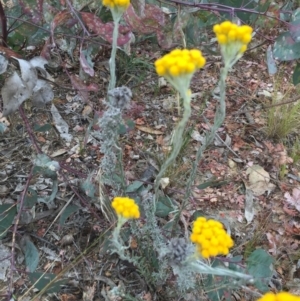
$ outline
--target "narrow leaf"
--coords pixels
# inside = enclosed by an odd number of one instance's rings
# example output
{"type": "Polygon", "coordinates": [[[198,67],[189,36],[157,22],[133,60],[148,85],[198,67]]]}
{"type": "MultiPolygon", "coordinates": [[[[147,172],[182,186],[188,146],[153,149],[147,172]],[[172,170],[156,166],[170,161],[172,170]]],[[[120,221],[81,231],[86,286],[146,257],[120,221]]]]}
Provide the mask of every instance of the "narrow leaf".
{"type": "Polygon", "coordinates": [[[67,218],[69,218],[72,213],[76,212],[79,208],[78,206],[74,205],[70,205],[66,207],[62,213],[60,217],[59,222],[60,225],[64,225],[65,222],[67,218]]]}
{"type": "Polygon", "coordinates": [[[139,188],[143,186],[144,183],[139,181],[135,181],[127,187],[126,190],[127,193],[136,192],[139,188]]]}
{"type": "Polygon", "coordinates": [[[300,82],[300,64],[298,61],[297,64],[295,67],[293,74],[293,83],[295,86],[299,84],[300,82]]]}
{"type": "MultiPolygon", "coordinates": [[[[54,279],[55,279],[56,275],[54,274],[47,273],[45,274],[41,272],[36,272],[32,273],[28,273],[29,278],[31,283],[34,284],[35,288],[39,290],[41,290],[46,286],[54,279]]],[[[52,284],[47,290],[46,292],[49,293],[56,293],[60,291],[61,290],[61,286],[65,284],[67,281],[67,279],[62,279],[52,283],[52,284]]]]}
{"type": "Polygon", "coordinates": [[[267,49],[266,58],[267,56],[267,61],[268,71],[269,75],[273,75],[277,73],[277,68],[275,60],[273,56],[272,46],[270,44],[267,49]]]}
{"type": "Polygon", "coordinates": [[[16,212],[16,206],[15,206],[12,204],[2,204],[4,205],[0,205],[0,239],[6,238],[5,237],[8,230],[11,226],[13,222],[16,212]]]}
{"type": "Polygon", "coordinates": [[[31,272],[34,272],[36,269],[38,265],[39,261],[39,253],[37,249],[33,243],[28,235],[24,235],[21,240],[20,243],[21,248],[23,252],[25,255],[25,261],[27,269],[31,272]]]}
{"type": "Polygon", "coordinates": [[[82,68],[84,72],[93,77],[94,75],[94,71],[93,67],[94,63],[92,61],[91,54],[92,48],[91,48],[84,50],[83,51],[80,47],[80,63],[82,68]]]}

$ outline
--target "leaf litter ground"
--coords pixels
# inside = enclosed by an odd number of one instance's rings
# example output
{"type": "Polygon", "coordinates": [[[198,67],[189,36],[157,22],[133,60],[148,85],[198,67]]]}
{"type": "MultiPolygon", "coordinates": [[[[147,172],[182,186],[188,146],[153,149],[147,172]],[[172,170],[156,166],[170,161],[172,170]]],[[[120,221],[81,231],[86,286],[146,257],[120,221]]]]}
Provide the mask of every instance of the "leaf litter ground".
{"type": "MultiPolygon", "coordinates": [[[[234,68],[227,79],[227,117],[214,142],[205,153],[199,164],[190,202],[183,212],[181,220],[182,233],[187,232],[196,212],[221,220],[231,233],[235,243],[232,254],[247,256],[258,247],[266,249],[275,259],[276,278],[272,284],[277,288],[282,287],[296,293],[300,271],[298,263],[300,226],[299,216],[299,179],[298,165],[291,163],[286,147],[279,141],[268,139],[265,134],[266,112],[263,107],[271,102],[265,95],[265,90],[272,93],[274,80],[268,76],[266,65],[261,55],[251,53],[245,55],[234,68]],[[283,164],[288,166],[285,175],[280,178],[280,168],[283,164]]],[[[99,117],[103,114],[108,74],[105,61],[95,63],[95,73],[101,75],[91,79],[90,84],[97,85],[98,92],[91,90],[85,95],[61,88],[70,86],[70,82],[64,73],[57,73],[54,103],[63,120],[68,124],[72,140],[68,142],[60,137],[60,133],[53,123],[50,108],[26,110],[26,115],[35,131],[37,143],[42,151],[61,163],[64,169],[59,180],[59,190],[55,200],[56,208],[50,208],[44,203],[36,204],[32,215],[21,216],[18,235],[35,244],[40,254],[39,270],[56,274],[63,273],[68,282],[59,295],[59,300],[90,300],[94,297],[103,298],[101,292],[108,295],[111,288],[117,285],[129,293],[139,294],[146,300],[153,300],[154,294],[132,265],[119,261],[117,257],[108,255],[104,237],[73,265],[73,260],[91,245],[111,226],[101,212],[99,202],[92,202],[80,188],[80,181],[90,175],[96,178],[102,156],[99,150],[99,141],[87,136],[88,118],[93,118],[93,109],[99,117]],[[57,218],[67,202],[75,209],[57,218]]],[[[118,69],[122,83],[132,88],[134,95],[130,109],[125,112],[124,119],[135,121],[135,127],[121,134],[121,141],[124,151],[124,167],[127,184],[141,179],[152,185],[158,167],[168,155],[174,127],[180,118],[177,107],[176,94],[170,86],[164,83],[158,84],[157,76],[151,71],[143,71],[143,82],[138,82],[140,68],[118,69]]],[[[180,204],[190,169],[204,134],[215,115],[218,75],[222,66],[220,57],[210,57],[205,68],[194,76],[191,89],[193,94],[192,113],[184,138],[184,146],[175,164],[166,173],[167,183],[163,192],[180,204]]],[[[0,196],[2,203],[15,202],[19,199],[32,165],[33,149],[25,127],[20,117],[16,114],[8,119],[10,131],[0,138],[1,172],[0,196]]],[[[53,181],[38,175],[31,179],[30,187],[41,196],[50,194],[53,181]]],[[[154,59],[160,56],[160,51],[153,52],[153,47],[145,44],[133,50],[135,57],[153,63],[154,59]]],[[[30,284],[24,273],[15,272],[14,290],[16,295],[22,295],[30,284]]],[[[290,85],[291,64],[282,64],[282,90],[290,85]]],[[[18,260],[15,267],[20,271],[25,270],[24,257],[18,249],[18,260]]],[[[74,75],[71,83],[79,89],[83,84],[74,75]]],[[[4,250],[10,246],[11,232],[3,241],[4,250]]],[[[6,273],[0,291],[4,294],[8,284],[6,273]]],[[[236,297],[250,299],[248,292],[241,291],[236,297]]],[[[130,246],[134,252],[138,247],[132,237],[130,246]]],[[[163,297],[163,289],[156,288],[158,296],[163,297]]],[[[4,262],[5,272],[9,274],[10,266],[4,262]]],[[[160,222],[165,223],[171,216],[166,216],[160,222]]],[[[96,190],[96,196],[101,197],[96,190]]]]}

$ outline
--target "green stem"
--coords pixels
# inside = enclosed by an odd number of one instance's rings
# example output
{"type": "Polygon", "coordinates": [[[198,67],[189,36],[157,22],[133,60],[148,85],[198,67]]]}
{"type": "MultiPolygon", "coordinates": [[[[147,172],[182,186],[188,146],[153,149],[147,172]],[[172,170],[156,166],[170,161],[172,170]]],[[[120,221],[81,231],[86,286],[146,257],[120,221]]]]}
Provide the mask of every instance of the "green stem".
{"type": "Polygon", "coordinates": [[[168,167],[171,165],[178,155],[182,146],[183,140],[182,138],[185,127],[190,117],[191,113],[190,100],[191,100],[190,96],[186,90],[185,91],[181,90],[180,93],[183,98],[184,102],[184,109],[183,116],[181,120],[177,125],[175,130],[173,147],[171,153],[167,159],[163,164],[156,178],[155,185],[155,195],[156,201],[158,198],[158,192],[160,184],[160,181],[168,167]]]}
{"type": "Polygon", "coordinates": [[[198,149],[191,173],[186,187],[185,194],[183,201],[175,219],[174,225],[172,231],[172,236],[173,236],[175,229],[180,217],[182,211],[185,207],[189,199],[192,192],[191,188],[194,182],[196,175],[197,169],[199,162],[202,157],[203,153],[212,142],[214,141],[217,131],[223,123],[225,118],[226,112],[226,104],[225,100],[226,92],[226,78],[231,66],[229,64],[225,64],[224,68],[221,71],[219,83],[220,93],[219,106],[217,107],[213,125],[209,132],[206,133],[205,139],[201,147],[198,149]]]}
{"type": "Polygon", "coordinates": [[[243,279],[249,281],[253,279],[254,278],[250,275],[249,275],[235,271],[228,269],[216,267],[212,267],[199,260],[200,261],[197,261],[187,262],[187,264],[191,270],[192,270],[200,274],[206,274],[213,275],[226,276],[243,279]]]}
{"type": "Polygon", "coordinates": [[[124,170],[123,161],[123,152],[121,148],[120,147],[117,151],[119,156],[118,161],[119,159],[119,168],[121,175],[120,173],[120,177],[122,181],[121,185],[122,185],[123,194],[126,190],[126,186],[125,179],[126,179],[124,170]]]}
{"type": "Polygon", "coordinates": [[[115,88],[116,84],[116,62],[115,64],[116,59],[117,45],[118,32],[119,22],[120,18],[114,18],[114,25],[113,36],[112,47],[111,56],[109,62],[110,76],[110,80],[108,90],[109,91],[115,88]]]}

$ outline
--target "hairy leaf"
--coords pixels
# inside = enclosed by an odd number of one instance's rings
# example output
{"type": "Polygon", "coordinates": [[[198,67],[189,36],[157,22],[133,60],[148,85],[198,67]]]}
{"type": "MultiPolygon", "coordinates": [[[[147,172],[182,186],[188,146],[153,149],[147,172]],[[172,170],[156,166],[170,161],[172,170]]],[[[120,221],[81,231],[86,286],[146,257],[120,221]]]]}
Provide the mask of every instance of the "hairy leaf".
{"type": "Polygon", "coordinates": [[[80,185],[81,189],[84,191],[87,196],[93,198],[95,197],[95,193],[96,189],[95,190],[95,185],[92,181],[92,175],[89,175],[86,180],[83,181],[80,185]]]}
{"type": "Polygon", "coordinates": [[[58,162],[56,161],[52,161],[47,155],[43,154],[38,154],[35,159],[34,162],[35,165],[33,170],[34,174],[42,173],[43,176],[55,179],[57,178],[57,174],[56,173],[60,168],[60,166],[58,162]]]}

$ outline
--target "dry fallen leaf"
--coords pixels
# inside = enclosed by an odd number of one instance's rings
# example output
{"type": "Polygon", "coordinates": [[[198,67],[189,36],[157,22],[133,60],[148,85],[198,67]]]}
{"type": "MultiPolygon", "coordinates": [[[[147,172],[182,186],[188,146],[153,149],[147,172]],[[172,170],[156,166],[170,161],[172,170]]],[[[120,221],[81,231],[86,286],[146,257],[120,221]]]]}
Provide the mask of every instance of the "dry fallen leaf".
{"type": "Polygon", "coordinates": [[[164,133],[163,132],[158,130],[152,129],[148,127],[142,126],[138,126],[138,125],[135,127],[141,131],[152,134],[156,135],[160,135],[164,133]]]}
{"type": "Polygon", "coordinates": [[[164,189],[169,185],[170,181],[170,179],[168,178],[163,178],[160,180],[160,184],[162,188],[163,189],[164,189]]]}
{"type": "Polygon", "coordinates": [[[145,122],[143,118],[138,118],[135,120],[135,124],[137,125],[141,125],[145,124],[145,122]]]}
{"type": "Polygon", "coordinates": [[[94,299],[96,287],[96,282],[93,282],[95,283],[91,286],[85,286],[85,288],[83,292],[82,300],[85,301],[89,301],[94,299]]]}
{"type": "Polygon", "coordinates": [[[300,212],[300,189],[298,188],[294,188],[291,196],[289,192],[286,192],[284,195],[286,202],[292,205],[300,212]]]}
{"type": "Polygon", "coordinates": [[[83,110],[82,113],[83,117],[87,117],[93,110],[91,106],[89,105],[85,105],[83,110]]]}
{"type": "Polygon", "coordinates": [[[246,219],[248,224],[253,220],[254,216],[253,199],[253,195],[252,190],[248,189],[246,189],[245,207],[245,219],[246,219]]]}
{"type": "Polygon", "coordinates": [[[51,157],[56,157],[66,153],[68,151],[65,149],[60,149],[52,153],[51,157]]]}
{"type": "Polygon", "coordinates": [[[273,190],[276,186],[274,184],[270,183],[270,176],[268,172],[264,170],[261,166],[257,165],[253,165],[253,166],[248,168],[246,172],[249,176],[249,181],[246,185],[247,189],[251,189],[253,192],[254,196],[259,196],[263,194],[267,191],[269,192],[273,190]]]}

